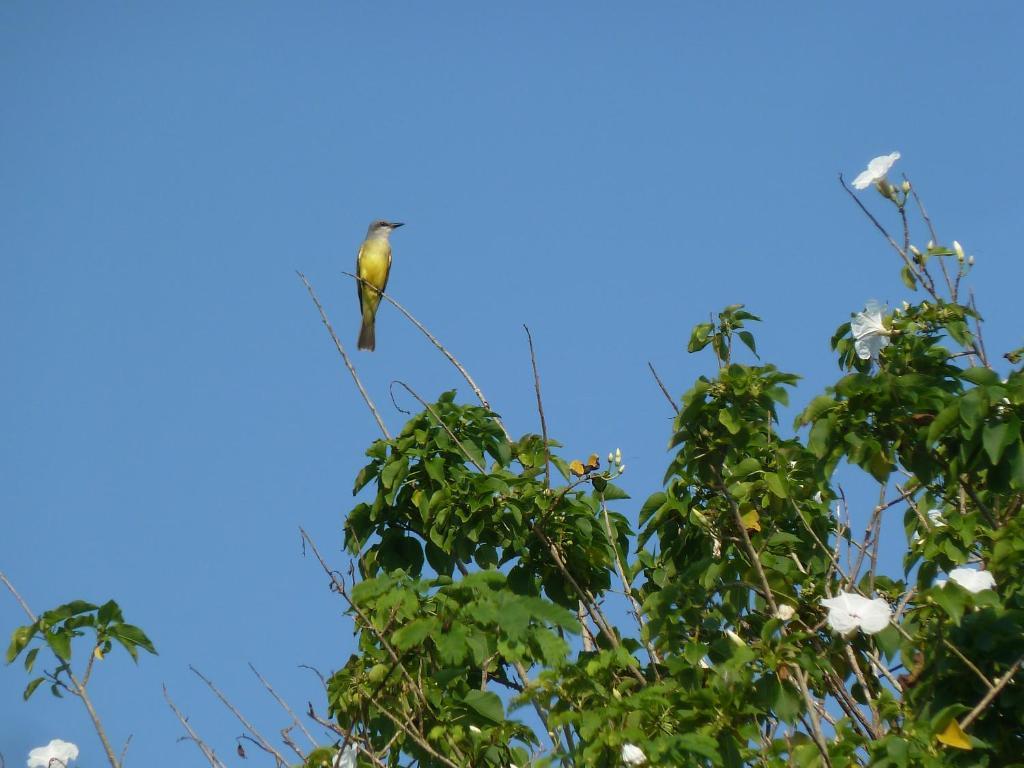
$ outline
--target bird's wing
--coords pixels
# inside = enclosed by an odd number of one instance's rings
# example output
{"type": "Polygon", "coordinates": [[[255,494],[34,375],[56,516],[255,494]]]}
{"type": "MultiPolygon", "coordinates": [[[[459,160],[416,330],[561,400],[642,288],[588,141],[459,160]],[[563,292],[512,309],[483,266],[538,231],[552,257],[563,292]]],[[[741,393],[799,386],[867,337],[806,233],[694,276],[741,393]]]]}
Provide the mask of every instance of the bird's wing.
{"type": "Polygon", "coordinates": [[[389,279],[392,260],[392,251],[389,243],[387,250],[387,266],[384,279],[383,284],[380,289],[382,293],[386,291],[386,289],[389,279]]]}
{"type": "Polygon", "coordinates": [[[357,291],[360,307],[360,315],[363,315],[363,283],[361,282],[360,265],[363,248],[361,244],[357,257],[355,273],[357,277],[356,284],[357,291]]]}

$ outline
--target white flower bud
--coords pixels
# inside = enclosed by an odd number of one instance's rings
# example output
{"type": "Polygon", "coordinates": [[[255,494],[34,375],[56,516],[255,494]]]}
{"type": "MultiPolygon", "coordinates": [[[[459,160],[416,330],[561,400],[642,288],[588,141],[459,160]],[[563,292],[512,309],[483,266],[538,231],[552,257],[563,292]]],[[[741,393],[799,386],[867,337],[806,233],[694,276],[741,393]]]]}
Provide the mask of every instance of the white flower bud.
{"type": "Polygon", "coordinates": [[[785,622],[790,620],[796,614],[795,608],[787,604],[780,604],[775,614],[775,617],[785,622]]]}
{"type": "Polygon", "coordinates": [[[971,255],[967,257],[967,262],[968,266],[973,266],[975,262],[975,256],[971,255]]]}
{"type": "Polygon", "coordinates": [[[744,646],[746,645],[742,638],[732,630],[726,630],[725,633],[726,635],[731,641],[740,646],[744,646]]]}
{"type": "Polygon", "coordinates": [[[953,243],[953,248],[956,254],[958,261],[963,262],[964,258],[964,251],[961,245],[958,241],[954,240],[953,243]]]}
{"type": "Polygon", "coordinates": [[[915,245],[911,244],[909,248],[913,255],[919,258],[923,255],[921,252],[915,245]]]}
{"type": "Polygon", "coordinates": [[[609,452],[607,456],[607,460],[609,465],[613,463],[614,461],[614,456],[612,452],[609,452]]]}
{"type": "Polygon", "coordinates": [[[908,194],[911,190],[911,185],[908,180],[904,180],[901,185],[901,188],[904,194],[908,194]]]}
{"type": "Polygon", "coordinates": [[[621,464],[619,467],[619,474],[621,474],[625,472],[626,466],[625,464],[621,464]]]}
{"type": "Polygon", "coordinates": [[[616,448],[615,453],[615,459],[614,459],[616,464],[621,464],[622,460],[622,456],[620,448],[616,448]]]}

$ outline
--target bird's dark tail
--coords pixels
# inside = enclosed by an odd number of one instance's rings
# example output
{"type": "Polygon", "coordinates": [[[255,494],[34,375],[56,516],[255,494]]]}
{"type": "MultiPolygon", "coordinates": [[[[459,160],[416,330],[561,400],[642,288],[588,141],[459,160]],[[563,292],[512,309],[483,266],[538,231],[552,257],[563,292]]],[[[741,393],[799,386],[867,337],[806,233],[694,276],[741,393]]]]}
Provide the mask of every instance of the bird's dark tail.
{"type": "Polygon", "coordinates": [[[358,349],[362,350],[375,351],[375,318],[372,316],[364,316],[362,320],[358,341],[358,349]]]}

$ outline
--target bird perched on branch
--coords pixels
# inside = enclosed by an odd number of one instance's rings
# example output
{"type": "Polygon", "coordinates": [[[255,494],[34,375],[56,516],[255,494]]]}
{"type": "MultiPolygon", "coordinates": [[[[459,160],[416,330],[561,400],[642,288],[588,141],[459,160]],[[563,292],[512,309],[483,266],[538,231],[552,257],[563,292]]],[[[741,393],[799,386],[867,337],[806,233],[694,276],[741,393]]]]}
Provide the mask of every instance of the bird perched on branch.
{"type": "Polygon", "coordinates": [[[360,247],[357,259],[356,272],[359,279],[357,286],[362,321],[358,341],[358,349],[371,351],[375,350],[375,317],[381,298],[380,293],[385,290],[390,272],[392,252],[389,237],[393,230],[403,225],[402,223],[377,220],[370,224],[366,238],[360,247]]]}

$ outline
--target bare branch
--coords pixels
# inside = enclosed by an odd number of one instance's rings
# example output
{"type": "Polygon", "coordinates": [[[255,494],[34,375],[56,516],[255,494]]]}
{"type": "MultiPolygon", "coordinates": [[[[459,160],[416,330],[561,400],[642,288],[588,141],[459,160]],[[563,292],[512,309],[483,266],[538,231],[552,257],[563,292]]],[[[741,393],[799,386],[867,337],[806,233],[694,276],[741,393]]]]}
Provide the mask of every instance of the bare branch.
{"type": "Polygon", "coordinates": [[[655,369],[652,363],[648,362],[648,366],[655,380],[662,392],[677,415],[680,411],[679,407],[662,381],[655,369]]]}
{"type": "MultiPolygon", "coordinates": [[[[404,307],[384,291],[379,291],[374,287],[375,291],[382,297],[394,306],[427,337],[430,342],[446,357],[459,372],[467,382],[476,395],[482,406],[490,411],[490,405],[480,389],[467,371],[448,349],[421,323],[404,307]]],[[[497,422],[504,432],[507,439],[512,440],[500,418],[495,416],[497,422]]],[[[368,284],[356,275],[348,272],[341,273],[361,283],[368,284]]]]}
{"type": "Polygon", "coordinates": [[[259,732],[216,686],[211,680],[206,677],[194,667],[190,665],[189,669],[204,682],[224,705],[254,737],[252,741],[258,745],[269,754],[273,755],[278,765],[287,768],[288,762],[281,753],[268,742],[259,732]]]}
{"type": "MultiPolygon", "coordinates": [[[[293,711],[283,699],[281,698],[270,684],[250,662],[248,666],[275,700],[287,713],[292,719],[294,723],[305,735],[310,742],[314,747],[319,746],[317,742],[299,720],[293,711]]],[[[299,754],[304,760],[304,755],[299,754]]]]}
{"type": "Polygon", "coordinates": [[[473,465],[482,473],[486,471],[484,467],[472,456],[447,425],[440,417],[430,404],[429,404],[409,386],[400,380],[396,380],[395,383],[401,386],[415,398],[433,417],[442,428],[446,431],[448,435],[458,446],[473,465]]]}
{"type": "Polygon", "coordinates": [[[994,685],[960,723],[961,730],[965,730],[976,720],[995,698],[1010,682],[1013,677],[1024,663],[1024,656],[1017,659],[1007,672],[998,679],[994,685]]]}
{"type": "Polygon", "coordinates": [[[296,272],[305,285],[309,294],[320,314],[321,319],[352,377],[364,401],[371,412],[385,438],[390,440],[391,436],[372,400],[362,384],[352,363],[331,324],[310,282],[302,272],[296,272]]]}
{"type": "Polygon", "coordinates": [[[213,749],[206,744],[198,735],[189,723],[187,718],[179,711],[171,699],[165,684],[163,688],[164,697],[172,711],[186,731],[188,735],[187,739],[192,741],[200,750],[212,768],[227,768],[223,762],[218,759],[213,749]]]}
{"type": "Polygon", "coordinates": [[[531,362],[534,379],[534,386],[544,445],[545,453],[545,487],[550,489],[551,485],[550,464],[551,458],[545,414],[542,402],[540,383],[531,331],[525,323],[523,327],[527,335],[531,362]]]}

